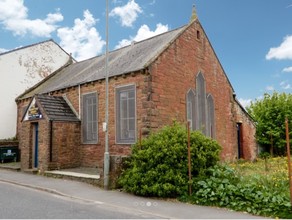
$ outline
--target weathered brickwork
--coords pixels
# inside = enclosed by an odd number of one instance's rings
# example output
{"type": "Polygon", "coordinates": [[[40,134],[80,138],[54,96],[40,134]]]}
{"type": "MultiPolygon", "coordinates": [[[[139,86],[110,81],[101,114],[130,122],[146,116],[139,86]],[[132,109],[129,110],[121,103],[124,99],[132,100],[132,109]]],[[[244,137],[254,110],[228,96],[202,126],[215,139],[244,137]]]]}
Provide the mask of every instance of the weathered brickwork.
{"type": "Polygon", "coordinates": [[[161,127],[161,125],[170,124],[173,119],[184,123],[186,116],[186,94],[189,88],[196,89],[196,83],[195,78],[200,71],[204,76],[206,81],[206,93],[211,93],[214,99],[215,109],[216,138],[223,148],[221,155],[222,159],[227,160],[234,160],[237,156],[238,145],[237,140],[237,123],[240,115],[241,120],[244,120],[243,129],[243,136],[245,151],[244,157],[247,159],[252,159],[256,156],[253,152],[256,145],[254,139],[255,127],[247,116],[239,107],[233,96],[233,89],[204,32],[199,23],[193,23],[172,45],[160,56],[150,68],[152,80],[152,98],[149,104],[152,108],[150,114],[151,128],[161,127]],[[199,35],[199,40],[196,36],[199,35]]]}
{"type": "MultiPolygon", "coordinates": [[[[51,169],[59,169],[71,167],[79,167],[81,162],[80,157],[80,122],[56,121],[50,121],[44,113],[44,110],[40,107],[43,114],[42,119],[25,121],[22,121],[23,111],[19,111],[18,122],[18,130],[19,146],[21,153],[21,168],[24,170],[35,168],[35,146],[36,124],[38,127],[37,168],[42,172],[51,169]]],[[[19,103],[19,110],[24,109],[22,108],[30,103],[26,101],[19,103]]]]}
{"type": "Polygon", "coordinates": [[[59,169],[64,168],[79,167],[81,163],[80,154],[80,123],[76,122],[70,122],[54,121],[52,125],[52,131],[53,129],[52,138],[53,136],[52,145],[52,158],[50,158],[51,166],[58,166],[55,168],[59,169]]]}
{"type": "Polygon", "coordinates": [[[240,123],[239,124],[241,128],[241,135],[240,140],[241,150],[240,150],[242,154],[241,157],[245,159],[248,159],[253,160],[257,157],[258,149],[255,136],[256,132],[256,128],[254,123],[250,117],[246,113],[239,105],[236,105],[237,118],[236,121],[240,123]]]}
{"type": "MultiPolygon", "coordinates": [[[[215,127],[216,139],[223,148],[221,155],[222,160],[235,160],[238,156],[238,140],[237,125],[240,121],[242,128],[242,134],[241,141],[244,159],[254,159],[256,155],[256,145],[254,137],[255,127],[246,113],[235,100],[233,89],[218,59],[199,22],[193,22],[144,70],[113,77],[109,81],[109,137],[110,155],[129,155],[131,151],[131,145],[116,144],[115,116],[116,112],[115,99],[116,88],[129,85],[136,85],[136,138],[145,137],[151,132],[171,123],[175,120],[182,123],[186,123],[186,95],[190,88],[196,90],[196,77],[200,72],[204,76],[206,84],[206,93],[213,96],[215,108],[215,127]]],[[[42,152],[39,156],[40,169],[47,169],[51,166],[56,168],[78,166],[98,167],[102,172],[105,147],[105,135],[101,128],[105,117],[105,79],[49,93],[54,96],[65,95],[81,118],[81,124],[75,123],[53,122],[53,160],[50,165],[49,143],[50,139],[50,128],[48,120],[43,119],[38,121],[43,127],[39,145],[42,152]],[[82,94],[97,92],[98,96],[97,102],[98,134],[98,144],[82,144],[82,119],[81,115],[82,94]]],[[[18,133],[22,157],[22,167],[26,169],[32,167],[32,150],[33,122],[21,122],[23,108],[28,105],[29,99],[18,101],[18,133]]]]}

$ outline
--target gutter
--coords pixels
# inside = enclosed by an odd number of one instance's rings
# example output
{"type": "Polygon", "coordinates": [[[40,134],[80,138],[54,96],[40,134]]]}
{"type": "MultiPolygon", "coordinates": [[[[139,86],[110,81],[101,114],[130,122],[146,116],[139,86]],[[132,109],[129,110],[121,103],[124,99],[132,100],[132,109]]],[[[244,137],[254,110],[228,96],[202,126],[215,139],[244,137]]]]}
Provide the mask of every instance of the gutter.
{"type": "Polygon", "coordinates": [[[53,122],[50,118],[49,123],[49,136],[50,134],[49,143],[49,156],[50,160],[48,161],[53,162],[53,122]]]}

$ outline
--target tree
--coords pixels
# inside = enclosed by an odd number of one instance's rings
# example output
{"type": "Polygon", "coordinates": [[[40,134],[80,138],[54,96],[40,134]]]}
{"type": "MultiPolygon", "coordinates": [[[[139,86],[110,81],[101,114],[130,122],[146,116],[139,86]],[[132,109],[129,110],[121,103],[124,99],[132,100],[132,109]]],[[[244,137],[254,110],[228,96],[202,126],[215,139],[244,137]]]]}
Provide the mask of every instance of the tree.
{"type": "Polygon", "coordinates": [[[255,100],[247,109],[248,113],[253,117],[257,124],[256,137],[258,143],[265,147],[269,147],[271,154],[275,153],[277,155],[284,155],[285,153],[286,138],[285,134],[285,118],[287,117],[289,121],[289,126],[292,130],[292,94],[280,93],[274,92],[272,95],[265,93],[263,99],[255,100]]]}

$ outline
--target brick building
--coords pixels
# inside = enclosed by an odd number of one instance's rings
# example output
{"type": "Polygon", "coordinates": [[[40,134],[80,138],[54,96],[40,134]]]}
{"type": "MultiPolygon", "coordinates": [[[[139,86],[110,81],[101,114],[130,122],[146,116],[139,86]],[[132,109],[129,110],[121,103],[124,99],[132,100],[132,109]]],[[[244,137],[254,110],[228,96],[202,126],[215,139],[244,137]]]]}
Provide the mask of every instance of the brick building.
{"type": "MultiPolygon", "coordinates": [[[[187,25],[140,42],[134,42],[128,46],[109,53],[109,122],[108,126],[110,155],[129,155],[131,151],[131,145],[137,141],[140,133],[144,137],[175,120],[185,124],[189,120],[192,129],[202,131],[205,135],[216,139],[223,148],[221,155],[222,160],[233,160],[237,158],[252,159],[256,158],[255,126],[252,120],[237,100],[232,86],[213,49],[197,17],[187,25]]],[[[99,56],[88,60],[72,64],[57,71],[16,99],[18,107],[18,137],[20,142],[22,169],[37,168],[41,170],[56,169],[79,166],[99,167],[102,171],[105,146],[105,137],[102,124],[105,117],[105,56],[99,56]],[[54,108],[58,109],[58,118],[53,111],[54,108]],[[57,106],[56,101],[60,102],[57,106]]]]}

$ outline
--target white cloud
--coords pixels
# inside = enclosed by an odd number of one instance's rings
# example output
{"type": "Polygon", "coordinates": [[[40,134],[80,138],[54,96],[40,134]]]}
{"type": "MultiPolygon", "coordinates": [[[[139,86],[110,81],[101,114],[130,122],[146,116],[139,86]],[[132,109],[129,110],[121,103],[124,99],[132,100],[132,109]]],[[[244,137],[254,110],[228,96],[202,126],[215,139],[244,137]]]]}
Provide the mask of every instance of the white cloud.
{"type": "Polygon", "coordinates": [[[32,20],[28,18],[28,10],[25,6],[23,0],[0,0],[0,22],[4,27],[6,29],[10,31],[15,35],[23,36],[27,34],[30,34],[34,36],[41,37],[50,37],[50,34],[57,29],[57,23],[63,20],[62,14],[58,10],[56,13],[52,13],[48,14],[46,18],[42,20],[43,19],[36,19],[32,20]]]}
{"type": "Polygon", "coordinates": [[[0,54],[3,53],[7,52],[9,50],[2,48],[0,48],[0,54]]]}
{"type": "Polygon", "coordinates": [[[282,72],[292,72],[292,67],[287,67],[283,69],[282,72]]]}
{"type": "Polygon", "coordinates": [[[270,49],[267,55],[266,54],[266,59],[268,60],[275,59],[279,60],[288,59],[292,59],[292,36],[286,36],[283,41],[279,47],[270,48],[270,49]]]}
{"type": "Polygon", "coordinates": [[[268,91],[274,91],[274,89],[275,91],[274,86],[267,86],[266,89],[268,91]]]}
{"type": "Polygon", "coordinates": [[[116,16],[120,18],[120,21],[122,26],[131,27],[136,20],[138,16],[138,13],[142,13],[143,12],[141,8],[135,1],[136,0],[130,0],[126,5],[119,7],[114,8],[109,14],[109,16],[114,17],[116,16]]]}
{"type": "Polygon", "coordinates": [[[292,88],[290,84],[289,85],[288,81],[282,81],[280,84],[281,88],[285,90],[291,89],[292,88]]]}
{"type": "Polygon", "coordinates": [[[87,9],[83,14],[84,18],[83,20],[77,18],[74,22],[74,26],[70,28],[70,27],[59,28],[56,33],[61,40],[59,45],[64,48],[68,53],[72,53],[72,55],[75,59],[79,61],[93,57],[102,52],[102,49],[105,44],[105,42],[97,31],[93,26],[95,25],[97,21],[87,9]]]}
{"type": "Polygon", "coordinates": [[[248,105],[249,107],[252,101],[251,99],[243,99],[241,98],[238,100],[244,108],[248,107],[248,105]]]}
{"type": "Polygon", "coordinates": [[[151,31],[149,27],[146,25],[145,24],[140,27],[138,31],[136,36],[134,37],[130,37],[130,39],[125,39],[121,40],[115,48],[120,48],[131,44],[132,41],[137,41],[135,42],[141,41],[148,38],[155,36],[168,31],[168,25],[163,25],[160,23],[156,25],[156,29],[153,31],[151,31]]]}
{"type": "Polygon", "coordinates": [[[156,0],[151,0],[153,1],[148,4],[153,5],[156,3],[156,0]]]}

